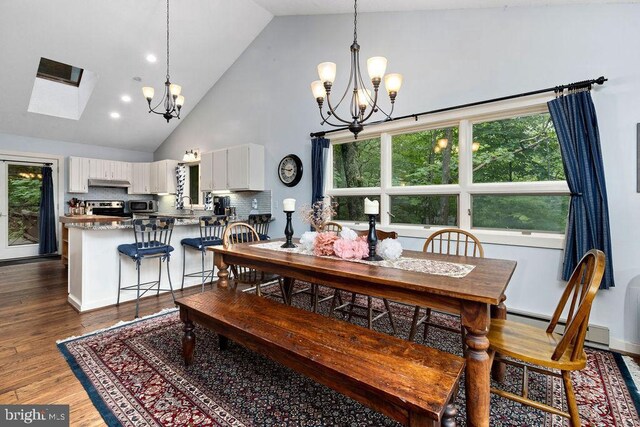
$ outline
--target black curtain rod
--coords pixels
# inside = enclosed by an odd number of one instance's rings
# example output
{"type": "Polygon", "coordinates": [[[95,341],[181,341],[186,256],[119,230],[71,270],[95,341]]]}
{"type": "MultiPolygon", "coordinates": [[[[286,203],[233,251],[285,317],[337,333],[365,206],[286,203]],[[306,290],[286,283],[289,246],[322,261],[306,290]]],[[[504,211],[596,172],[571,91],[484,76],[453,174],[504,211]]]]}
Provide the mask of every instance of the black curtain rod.
{"type": "Polygon", "coordinates": [[[46,162],[36,162],[28,161],[14,160],[4,159],[0,159],[0,161],[6,162],[10,162],[23,163],[40,165],[47,166],[52,166],[53,164],[54,163],[46,162]]]}
{"type": "MultiPolygon", "coordinates": [[[[566,84],[548,88],[512,95],[496,98],[459,105],[418,113],[411,114],[375,122],[365,125],[368,126],[410,118],[417,120],[419,116],[434,114],[444,112],[491,103],[551,92],[561,93],[565,90],[572,90],[586,88],[590,89],[595,84],[600,85],[609,80],[601,75],[599,78],[566,84]]],[[[348,130],[348,126],[327,131],[310,133],[310,137],[324,137],[326,134],[348,130]]]]}

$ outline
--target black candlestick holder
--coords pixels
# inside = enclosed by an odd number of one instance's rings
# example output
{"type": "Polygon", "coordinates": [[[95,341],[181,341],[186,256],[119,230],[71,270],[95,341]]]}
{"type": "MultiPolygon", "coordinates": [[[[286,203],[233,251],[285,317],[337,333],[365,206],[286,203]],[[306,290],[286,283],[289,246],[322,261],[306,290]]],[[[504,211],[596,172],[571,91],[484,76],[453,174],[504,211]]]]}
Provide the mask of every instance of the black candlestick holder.
{"type": "Polygon", "coordinates": [[[286,224],[284,232],[285,232],[286,242],[280,247],[285,248],[294,248],[297,246],[296,245],[292,243],[292,239],[294,231],[292,226],[292,222],[291,220],[293,211],[285,211],[286,217],[286,224]]]}
{"type": "Polygon", "coordinates": [[[376,223],[376,216],[378,215],[373,214],[369,214],[369,230],[367,240],[369,247],[369,257],[363,259],[369,261],[381,261],[384,259],[376,254],[377,241],[378,241],[375,227],[376,223]]]}

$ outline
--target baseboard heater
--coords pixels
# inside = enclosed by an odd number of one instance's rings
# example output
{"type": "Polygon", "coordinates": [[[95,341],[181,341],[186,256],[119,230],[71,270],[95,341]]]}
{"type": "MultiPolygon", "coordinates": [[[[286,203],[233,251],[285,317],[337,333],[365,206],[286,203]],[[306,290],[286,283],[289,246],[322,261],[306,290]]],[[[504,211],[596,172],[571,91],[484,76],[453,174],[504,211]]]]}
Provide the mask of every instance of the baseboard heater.
{"type": "MultiPolygon", "coordinates": [[[[541,328],[546,328],[551,318],[546,316],[522,311],[516,310],[508,310],[508,319],[511,320],[527,324],[541,328]]],[[[609,347],[609,328],[601,326],[589,324],[585,340],[585,345],[591,345],[595,347],[609,347]]],[[[564,321],[561,320],[558,324],[555,331],[557,333],[562,334],[566,325],[564,321]]]]}

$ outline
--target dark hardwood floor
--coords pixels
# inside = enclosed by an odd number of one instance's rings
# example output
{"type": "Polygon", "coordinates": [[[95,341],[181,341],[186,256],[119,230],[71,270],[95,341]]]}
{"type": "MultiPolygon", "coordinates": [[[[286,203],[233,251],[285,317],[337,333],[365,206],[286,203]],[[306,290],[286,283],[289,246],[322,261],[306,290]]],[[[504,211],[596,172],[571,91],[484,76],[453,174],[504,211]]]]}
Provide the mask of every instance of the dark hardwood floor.
{"type": "MultiPolygon", "coordinates": [[[[29,263],[0,267],[0,404],[70,404],[71,425],[93,426],[105,424],[85,391],[70,369],[56,346],[56,340],[77,336],[102,328],[109,327],[121,320],[130,320],[134,318],[135,302],[124,303],[117,307],[110,307],[80,314],[67,303],[67,272],[59,260],[29,263]]],[[[173,306],[170,294],[158,297],[152,296],[141,301],[140,316],[148,315],[173,306]]],[[[176,297],[196,293],[201,289],[198,285],[183,292],[176,291],[176,297]]],[[[103,285],[116,287],[117,283],[106,283],[103,285]]],[[[174,283],[179,283],[179,277],[174,277],[174,283]]]]}

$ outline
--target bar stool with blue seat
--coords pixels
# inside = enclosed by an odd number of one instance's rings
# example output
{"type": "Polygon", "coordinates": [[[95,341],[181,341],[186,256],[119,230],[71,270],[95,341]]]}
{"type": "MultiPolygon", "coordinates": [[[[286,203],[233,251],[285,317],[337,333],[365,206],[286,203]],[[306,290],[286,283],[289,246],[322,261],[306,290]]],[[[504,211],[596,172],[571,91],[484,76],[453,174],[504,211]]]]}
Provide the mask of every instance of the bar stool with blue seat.
{"type": "Polygon", "coordinates": [[[184,277],[196,277],[201,276],[202,280],[202,291],[204,292],[205,281],[210,277],[213,279],[214,270],[213,265],[210,270],[205,270],[205,259],[207,247],[219,245],[223,244],[222,238],[228,222],[228,216],[203,216],[199,218],[200,237],[190,238],[185,238],[180,241],[183,249],[183,273],[181,290],[184,288],[184,277]],[[201,255],[201,270],[193,273],[185,273],[185,262],[187,249],[197,250],[201,255]]]}
{"type": "Polygon", "coordinates": [[[249,214],[247,223],[258,233],[260,240],[269,240],[270,238],[268,234],[272,215],[270,214],[249,214]]]}
{"type": "Polygon", "coordinates": [[[156,218],[152,219],[136,219],[132,220],[135,242],[131,244],[122,244],[118,246],[119,258],[119,274],[117,307],[119,304],[121,290],[137,290],[135,318],[139,315],[139,298],[157,286],[157,295],[162,291],[170,291],[175,303],[175,297],[172,286],[169,266],[170,254],[174,249],[170,244],[173,227],[175,222],[175,218],[156,218]],[[144,258],[157,258],[159,262],[158,280],[141,283],[140,274],[141,263],[144,258]],[[126,256],[135,262],[137,273],[137,283],[133,285],[122,286],[122,256],[126,256]],[[169,288],[161,289],[162,261],[166,261],[169,288]]]}

